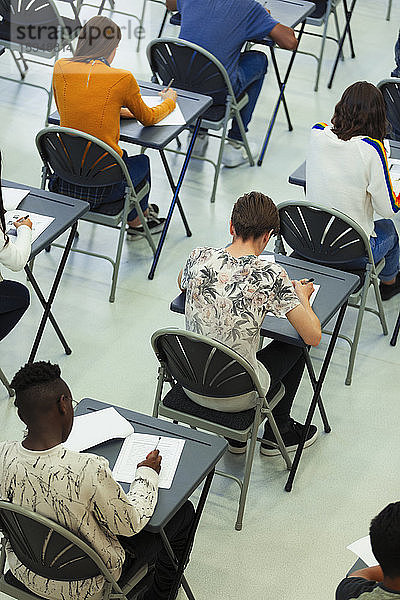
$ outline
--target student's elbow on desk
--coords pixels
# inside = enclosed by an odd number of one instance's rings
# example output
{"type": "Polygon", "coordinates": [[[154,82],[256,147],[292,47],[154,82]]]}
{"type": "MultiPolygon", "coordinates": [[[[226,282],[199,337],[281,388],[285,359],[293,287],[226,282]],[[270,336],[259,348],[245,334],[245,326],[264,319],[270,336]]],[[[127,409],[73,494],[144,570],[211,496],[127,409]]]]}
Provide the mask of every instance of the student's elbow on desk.
{"type": "Polygon", "coordinates": [[[285,26],[281,24],[277,24],[270,33],[270,36],[279,46],[281,48],[293,51],[297,48],[298,42],[293,29],[289,27],[285,26]]]}
{"type": "Polygon", "coordinates": [[[316,328],[315,332],[311,332],[301,336],[303,340],[306,344],[314,347],[318,346],[321,340],[322,334],[320,327],[319,330],[316,328]]]}

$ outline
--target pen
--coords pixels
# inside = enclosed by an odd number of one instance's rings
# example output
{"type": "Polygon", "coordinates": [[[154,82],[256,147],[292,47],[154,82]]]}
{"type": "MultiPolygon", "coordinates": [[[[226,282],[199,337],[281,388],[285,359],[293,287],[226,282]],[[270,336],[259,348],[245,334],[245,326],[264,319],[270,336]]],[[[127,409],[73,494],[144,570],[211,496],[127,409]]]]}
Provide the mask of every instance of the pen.
{"type": "Polygon", "coordinates": [[[308,279],[303,281],[302,282],[303,285],[314,282],[316,280],[313,278],[308,279]]]}
{"type": "Polygon", "coordinates": [[[159,444],[161,440],[161,435],[158,439],[157,443],[153,451],[157,450],[159,444]]]}
{"type": "Polygon", "coordinates": [[[28,218],[29,218],[29,215],[25,215],[27,216],[21,217],[20,218],[15,221],[18,222],[19,222],[28,218]]]}
{"type": "Polygon", "coordinates": [[[167,87],[164,91],[165,94],[170,88],[173,82],[174,82],[174,78],[172,78],[169,83],[167,87]]]}

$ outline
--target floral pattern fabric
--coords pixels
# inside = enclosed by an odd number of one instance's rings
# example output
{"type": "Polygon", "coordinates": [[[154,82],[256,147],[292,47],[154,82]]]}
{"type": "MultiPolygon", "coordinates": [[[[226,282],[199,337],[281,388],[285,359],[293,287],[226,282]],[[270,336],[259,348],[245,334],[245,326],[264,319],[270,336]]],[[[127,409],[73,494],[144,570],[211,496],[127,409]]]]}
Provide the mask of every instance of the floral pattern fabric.
{"type": "Polygon", "coordinates": [[[258,369],[256,354],[259,347],[261,325],[267,312],[271,312],[276,316],[283,316],[301,303],[285,270],[280,266],[253,255],[248,255],[236,258],[224,249],[216,249],[203,246],[192,251],[183,270],[181,285],[186,291],[185,317],[187,330],[215,339],[231,347],[258,369]]]}

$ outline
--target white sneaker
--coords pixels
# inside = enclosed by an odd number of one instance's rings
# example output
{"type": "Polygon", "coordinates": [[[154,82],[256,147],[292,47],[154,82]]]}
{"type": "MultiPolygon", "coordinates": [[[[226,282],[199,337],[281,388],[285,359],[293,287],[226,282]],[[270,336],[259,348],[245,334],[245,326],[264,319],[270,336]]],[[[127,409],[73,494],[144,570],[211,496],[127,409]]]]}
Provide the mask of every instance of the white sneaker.
{"type": "MultiPolygon", "coordinates": [[[[209,141],[209,136],[205,133],[198,133],[195,142],[192,153],[192,157],[203,157],[205,156],[209,141]]],[[[187,144],[188,149],[192,138],[192,134],[193,133],[189,132],[187,144]]]]}
{"type": "MultiPolygon", "coordinates": [[[[222,164],[229,168],[234,168],[249,161],[248,156],[245,148],[243,144],[234,140],[227,140],[224,147],[222,158],[222,164]]],[[[256,144],[249,144],[251,153],[254,158],[257,153],[257,149],[256,144]]]]}

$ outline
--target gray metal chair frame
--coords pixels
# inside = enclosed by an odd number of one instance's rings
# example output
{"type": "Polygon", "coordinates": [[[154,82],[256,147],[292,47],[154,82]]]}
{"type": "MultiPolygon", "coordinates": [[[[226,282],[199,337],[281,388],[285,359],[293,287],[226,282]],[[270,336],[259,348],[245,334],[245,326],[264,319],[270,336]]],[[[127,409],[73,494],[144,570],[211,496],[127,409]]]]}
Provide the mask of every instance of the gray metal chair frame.
{"type": "MultiPolygon", "coordinates": [[[[307,207],[327,213],[344,221],[362,238],[368,259],[365,269],[365,277],[363,286],[354,294],[350,296],[348,306],[358,309],[358,313],[356,325],[353,338],[347,336],[339,333],[339,337],[347,341],[350,346],[350,353],[347,372],[345,382],[346,385],[351,385],[356,355],[365,311],[371,312],[379,317],[384,336],[388,334],[388,330],[381,296],[379,286],[378,276],[384,267],[385,263],[384,258],[375,265],[369,240],[364,230],[355,221],[345,214],[335,209],[321,206],[308,201],[286,201],[277,205],[279,212],[287,206],[292,206],[307,207]],[[372,285],[374,290],[378,310],[371,307],[366,306],[367,296],[370,285],[372,285]]],[[[275,250],[279,253],[285,253],[281,235],[277,235],[275,250]]],[[[332,332],[328,330],[322,332],[331,336],[332,332]]]]}
{"type": "MultiPolygon", "coordinates": [[[[45,124],[47,127],[52,102],[53,94],[52,81],[49,88],[43,85],[35,84],[25,81],[25,78],[28,71],[28,63],[34,63],[49,67],[53,69],[54,65],[58,58],[60,51],[69,46],[79,33],[79,29],[75,29],[70,35],[63,18],[53,0],[45,0],[45,4],[49,4],[52,8],[58,21],[57,36],[57,40],[54,50],[44,50],[32,49],[32,53],[26,49],[26,45],[13,41],[0,39],[0,44],[10,51],[19,72],[21,81],[19,83],[32,87],[44,90],[48,96],[45,124]],[[26,54],[53,61],[51,63],[45,62],[31,58],[27,58],[26,54]]],[[[77,10],[74,4],[73,0],[61,0],[70,6],[76,19],[79,19],[77,10]]],[[[0,79],[16,82],[18,81],[13,78],[0,75],[0,79]]]]}
{"type": "MultiPolygon", "coordinates": [[[[389,107],[386,95],[384,92],[383,88],[391,85],[391,84],[395,85],[400,86],[400,78],[396,77],[391,77],[382,80],[377,84],[377,88],[383,93],[386,106],[387,116],[390,125],[392,126],[393,122],[390,117],[392,112],[389,107]]],[[[398,134],[400,127],[400,121],[396,123],[396,135],[392,138],[397,140],[399,139],[398,134]]],[[[392,96],[390,96],[394,104],[395,102],[392,96]]],[[[398,111],[400,113],[400,106],[398,111]]],[[[389,137],[391,137],[389,131],[389,137]]]]}
{"type": "MultiPolygon", "coordinates": [[[[319,82],[326,40],[330,40],[336,42],[339,46],[340,38],[340,32],[338,18],[336,8],[341,0],[328,0],[325,14],[319,18],[314,18],[311,16],[306,18],[306,25],[321,27],[323,26],[323,33],[319,34],[304,30],[304,34],[321,38],[321,43],[319,55],[302,50],[298,50],[298,54],[303,54],[314,57],[317,61],[317,70],[315,82],[314,91],[318,91],[319,82]],[[329,20],[331,14],[333,14],[336,32],[337,37],[327,35],[329,20]]],[[[344,59],[343,54],[341,54],[341,59],[344,59]]]]}
{"type": "Polygon", "coordinates": [[[270,402],[266,400],[264,391],[256,373],[251,364],[230,348],[219,342],[201,335],[176,328],[166,328],[156,331],[152,336],[151,341],[153,349],[160,363],[155,400],[152,413],[154,417],[163,416],[178,422],[185,423],[194,429],[199,428],[221,436],[234,439],[242,442],[250,440],[247,450],[243,479],[240,479],[232,474],[217,470],[216,473],[237,482],[240,489],[240,496],[237,516],[235,526],[235,530],[241,530],[247,494],[250,478],[256,442],[263,440],[257,436],[258,429],[263,420],[268,419],[277,442],[272,445],[279,449],[286,463],[287,468],[290,469],[292,464],[273,416],[272,411],[283,397],[285,392],[283,384],[270,402]],[[232,363],[236,362],[240,364],[250,377],[253,383],[257,396],[253,423],[246,430],[236,430],[199,417],[166,407],[162,400],[162,395],[164,383],[168,382],[172,388],[175,381],[169,370],[168,365],[157,349],[157,340],[164,336],[177,336],[185,338],[193,343],[200,342],[207,344],[210,348],[210,362],[216,349],[232,358],[232,363]]]}
{"type": "Polygon", "coordinates": [[[392,0],[388,0],[388,2],[386,18],[387,21],[390,21],[391,13],[392,4],[392,0]]]}
{"type": "MultiPolygon", "coordinates": [[[[52,171],[48,162],[41,150],[40,143],[41,138],[49,133],[58,133],[73,135],[84,139],[102,148],[111,155],[118,165],[122,172],[127,184],[125,192],[125,202],[122,210],[117,215],[107,215],[90,211],[86,213],[82,220],[98,225],[102,225],[119,230],[119,234],[117,248],[115,258],[105,255],[75,247],[70,248],[72,251],[104,259],[110,262],[113,268],[112,281],[109,299],[110,302],[114,302],[124,238],[128,215],[132,207],[136,209],[144,230],[143,237],[145,237],[154,255],[156,248],[141,207],[140,202],[144,196],[148,193],[150,188],[148,183],[141,189],[137,193],[133,184],[126,165],[118,153],[104,142],[86,133],[74,129],[56,126],[42,129],[36,136],[36,145],[44,165],[42,171],[41,188],[44,189],[52,171]]],[[[51,244],[56,247],[65,248],[60,244],[51,244]]]]}
{"type": "Polygon", "coordinates": [[[9,397],[13,397],[15,395],[15,391],[10,387],[10,384],[6,376],[2,370],[1,368],[0,371],[0,380],[6,388],[9,395],[9,397]]]}
{"type": "MultiPolygon", "coordinates": [[[[225,114],[219,121],[209,121],[205,119],[202,120],[201,126],[209,130],[218,131],[222,129],[222,133],[220,135],[208,133],[208,136],[216,138],[220,140],[220,144],[217,161],[216,162],[211,159],[204,156],[198,156],[193,152],[192,157],[209,163],[213,165],[215,171],[212,191],[211,196],[211,202],[214,203],[215,199],[219,175],[221,167],[224,145],[226,138],[228,123],[231,118],[236,118],[248,158],[250,166],[254,166],[254,160],[249,145],[240,112],[248,102],[248,97],[245,93],[238,101],[235,95],[228,73],[222,63],[213,55],[203,48],[193,43],[177,38],[166,37],[152,40],[147,47],[147,57],[155,78],[158,79],[158,74],[153,68],[151,57],[151,50],[153,46],[161,44],[174,44],[187,47],[204,56],[218,68],[224,80],[227,90],[225,114]]],[[[175,150],[170,148],[166,148],[167,151],[185,156],[187,154],[180,150],[175,150]]]]}
{"type": "MultiPolygon", "coordinates": [[[[10,584],[5,580],[6,566],[6,543],[10,541],[7,527],[1,519],[1,513],[6,510],[8,514],[12,514],[15,520],[15,525],[22,534],[18,520],[18,515],[29,519],[49,530],[49,539],[53,532],[58,534],[64,538],[71,546],[76,546],[89,558],[93,561],[98,568],[99,573],[104,577],[105,581],[103,592],[102,600],[128,600],[127,594],[130,594],[129,599],[132,600],[137,596],[132,591],[135,586],[144,578],[148,571],[148,566],[147,564],[142,567],[121,587],[109,571],[97,552],[77,536],[59,524],[26,508],[14,504],[6,501],[0,500],[0,531],[4,534],[0,541],[1,546],[0,561],[0,591],[10,596],[19,600],[37,600],[38,596],[32,592],[27,592],[16,587],[10,584]]],[[[57,580],[57,566],[54,569],[54,580],[57,580]]]]}

